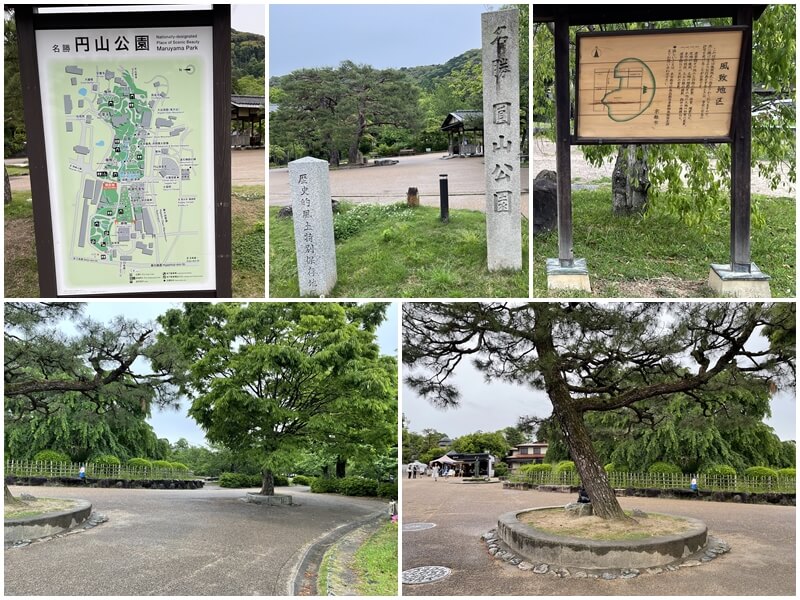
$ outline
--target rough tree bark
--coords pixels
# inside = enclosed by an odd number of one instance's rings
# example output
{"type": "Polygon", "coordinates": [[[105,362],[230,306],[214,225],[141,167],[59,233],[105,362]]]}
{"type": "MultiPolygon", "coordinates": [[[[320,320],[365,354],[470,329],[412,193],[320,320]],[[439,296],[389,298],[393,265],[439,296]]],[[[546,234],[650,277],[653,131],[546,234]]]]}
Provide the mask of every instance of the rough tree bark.
{"type": "Polygon", "coordinates": [[[642,213],[645,209],[647,202],[650,183],[648,175],[648,167],[646,159],[646,145],[620,145],[612,176],[612,210],[615,215],[626,215],[638,213],[642,213]]]}
{"type": "Polygon", "coordinates": [[[7,506],[18,506],[22,504],[22,502],[13,496],[6,484],[4,484],[4,504],[7,506]]]}
{"type": "Polygon", "coordinates": [[[259,494],[267,496],[271,496],[275,494],[274,487],[274,477],[272,471],[264,469],[266,470],[262,470],[262,488],[259,493],[259,494]]]}
{"type": "Polygon", "coordinates": [[[547,307],[533,308],[536,316],[534,328],[534,343],[541,361],[546,390],[553,406],[553,413],[561,429],[582,483],[592,503],[593,513],[598,517],[609,520],[632,520],[621,508],[593,446],[581,412],[573,406],[571,396],[559,362],[552,335],[553,324],[550,312],[547,307]]]}
{"type": "Polygon", "coordinates": [[[10,204],[12,200],[12,195],[9,176],[7,169],[4,164],[4,204],[10,204]]]}

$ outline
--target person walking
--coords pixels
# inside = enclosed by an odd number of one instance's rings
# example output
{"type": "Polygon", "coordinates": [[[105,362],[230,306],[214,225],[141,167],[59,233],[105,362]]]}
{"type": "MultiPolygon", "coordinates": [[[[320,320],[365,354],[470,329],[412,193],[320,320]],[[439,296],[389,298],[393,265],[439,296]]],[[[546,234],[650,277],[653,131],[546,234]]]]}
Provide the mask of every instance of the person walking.
{"type": "Polygon", "coordinates": [[[432,474],[433,480],[435,483],[438,479],[438,471],[437,467],[434,466],[431,470],[432,470],[432,474]]]}
{"type": "Polygon", "coordinates": [[[407,466],[407,474],[409,481],[412,477],[412,470],[413,468],[412,464],[409,463],[407,466]]]}

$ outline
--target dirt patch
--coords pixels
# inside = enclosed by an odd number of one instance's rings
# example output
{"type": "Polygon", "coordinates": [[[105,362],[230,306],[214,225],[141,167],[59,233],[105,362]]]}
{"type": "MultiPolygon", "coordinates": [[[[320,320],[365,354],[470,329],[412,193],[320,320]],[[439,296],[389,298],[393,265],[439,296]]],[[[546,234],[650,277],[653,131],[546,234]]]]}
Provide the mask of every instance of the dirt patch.
{"type": "Polygon", "coordinates": [[[529,511],[519,516],[520,521],[541,531],[555,535],[584,538],[594,540],[637,540],[653,537],[676,534],[690,530],[693,526],[682,518],[650,513],[646,518],[640,517],[632,521],[608,521],[595,516],[577,518],[570,516],[562,509],[529,511]]]}
{"type": "Polygon", "coordinates": [[[667,297],[672,298],[681,297],[694,298],[714,295],[709,293],[706,280],[685,280],[669,277],[659,277],[649,279],[626,281],[602,281],[598,280],[592,281],[592,286],[596,295],[604,297],[649,298],[667,297]]]}
{"type": "Polygon", "coordinates": [[[53,498],[36,498],[38,499],[24,501],[20,500],[21,504],[17,505],[4,505],[4,519],[15,519],[36,516],[51,513],[61,512],[69,509],[78,504],[73,500],[53,498]]]}

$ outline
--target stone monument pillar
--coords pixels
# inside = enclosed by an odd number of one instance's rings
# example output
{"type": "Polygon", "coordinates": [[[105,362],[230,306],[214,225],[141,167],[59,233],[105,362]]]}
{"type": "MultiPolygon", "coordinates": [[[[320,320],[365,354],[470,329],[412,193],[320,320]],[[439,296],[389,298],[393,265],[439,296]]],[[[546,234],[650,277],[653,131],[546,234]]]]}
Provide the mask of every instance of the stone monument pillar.
{"type": "Polygon", "coordinates": [[[305,157],[289,163],[288,167],[291,193],[300,296],[327,296],[336,283],[337,278],[332,209],[329,182],[329,167],[326,161],[309,157],[305,157]]]}
{"type": "Polygon", "coordinates": [[[521,147],[519,117],[519,11],[515,9],[481,14],[482,38],[483,102],[484,124],[484,151],[486,171],[486,208],[488,269],[492,271],[507,269],[519,270],[522,266],[520,198],[520,155],[521,147]]]}

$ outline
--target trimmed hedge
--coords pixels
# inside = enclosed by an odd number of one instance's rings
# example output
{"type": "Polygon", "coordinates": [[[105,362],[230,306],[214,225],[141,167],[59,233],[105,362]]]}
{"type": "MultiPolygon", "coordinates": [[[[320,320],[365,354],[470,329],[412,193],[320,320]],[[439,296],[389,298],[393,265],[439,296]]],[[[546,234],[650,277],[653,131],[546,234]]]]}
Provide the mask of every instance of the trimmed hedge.
{"type": "Polygon", "coordinates": [[[555,473],[559,474],[563,472],[576,472],[575,462],[571,461],[561,461],[556,465],[555,469],[555,473]]]}
{"type": "MultiPolygon", "coordinates": [[[[286,476],[275,474],[273,474],[273,482],[274,486],[286,487],[290,485],[289,480],[286,476]]],[[[261,484],[261,475],[256,476],[259,480],[259,487],[261,484]]]]}
{"type": "Polygon", "coordinates": [[[220,487],[232,488],[261,487],[262,483],[262,479],[260,475],[248,475],[240,473],[222,473],[219,477],[219,483],[220,487]]]}
{"type": "Polygon", "coordinates": [[[761,466],[756,466],[745,469],[745,475],[751,477],[766,477],[777,478],[779,474],[774,470],[770,468],[761,466]]]}
{"type": "Polygon", "coordinates": [[[171,462],[170,464],[172,469],[175,470],[184,472],[188,472],[189,469],[188,466],[182,463],[178,462],[171,462]]]}
{"type": "Polygon", "coordinates": [[[784,468],[777,470],[777,472],[778,476],[783,477],[796,477],[796,468],[784,468]]]}
{"type": "Polygon", "coordinates": [[[648,473],[655,473],[678,474],[682,474],[682,470],[676,465],[670,463],[662,462],[656,462],[651,465],[648,469],[648,473]]]}
{"type": "Polygon", "coordinates": [[[144,458],[135,457],[127,460],[127,465],[131,467],[138,467],[152,469],[153,465],[152,461],[144,458]]]}
{"type": "MultiPolygon", "coordinates": [[[[361,477],[347,477],[339,479],[320,477],[312,479],[311,485],[311,491],[314,493],[339,493],[350,496],[362,496],[373,497],[379,495],[379,485],[377,481],[361,477]]],[[[393,485],[393,488],[382,488],[385,493],[393,493],[396,498],[397,494],[397,484],[386,484],[393,485]]]]}
{"type": "Polygon", "coordinates": [[[497,462],[494,466],[494,474],[499,477],[507,475],[509,471],[508,465],[503,462],[497,462]]]}
{"type": "Polygon", "coordinates": [[[297,475],[291,479],[291,483],[294,485],[311,485],[312,480],[313,478],[303,475],[297,475]]]}
{"type": "Polygon", "coordinates": [[[108,454],[94,456],[89,462],[96,465],[112,465],[117,466],[121,465],[120,459],[116,456],[108,454]]]}
{"type": "Polygon", "coordinates": [[[717,464],[719,465],[714,465],[708,468],[703,473],[707,475],[726,476],[735,476],[737,473],[735,469],[731,466],[722,464],[717,464]]]}
{"type": "Polygon", "coordinates": [[[605,465],[604,470],[608,473],[621,473],[628,472],[628,468],[624,465],[619,465],[613,462],[605,465]]]}
{"type": "Polygon", "coordinates": [[[398,482],[383,482],[378,484],[377,491],[378,497],[387,498],[395,500],[399,499],[398,498],[398,482]]]}
{"type": "Polygon", "coordinates": [[[34,455],[33,461],[43,462],[64,463],[71,463],[70,457],[65,453],[53,450],[42,450],[34,455]]]}
{"type": "Polygon", "coordinates": [[[537,464],[531,464],[523,465],[519,470],[520,473],[530,473],[545,472],[549,472],[553,470],[553,465],[548,463],[539,463],[537,464]]]}
{"type": "Polygon", "coordinates": [[[172,469],[172,463],[168,461],[164,460],[153,460],[152,463],[152,467],[156,469],[172,469]]]}
{"type": "Polygon", "coordinates": [[[310,485],[311,492],[316,493],[339,493],[339,481],[341,480],[325,477],[318,477],[313,479],[310,485]]]}

